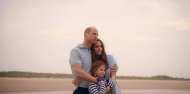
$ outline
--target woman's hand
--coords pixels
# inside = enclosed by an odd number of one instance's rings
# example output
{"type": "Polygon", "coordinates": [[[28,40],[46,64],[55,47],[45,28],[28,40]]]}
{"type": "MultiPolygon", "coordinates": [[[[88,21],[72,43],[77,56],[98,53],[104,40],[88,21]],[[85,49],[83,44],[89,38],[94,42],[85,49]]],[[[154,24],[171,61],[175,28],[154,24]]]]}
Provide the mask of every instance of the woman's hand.
{"type": "Polygon", "coordinates": [[[118,67],[117,64],[114,64],[114,65],[110,67],[110,71],[113,72],[117,72],[118,71],[118,67]]]}
{"type": "Polygon", "coordinates": [[[115,80],[116,74],[118,70],[118,68],[117,64],[115,64],[111,67],[110,68],[111,77],[114,81],[115,80]]]}

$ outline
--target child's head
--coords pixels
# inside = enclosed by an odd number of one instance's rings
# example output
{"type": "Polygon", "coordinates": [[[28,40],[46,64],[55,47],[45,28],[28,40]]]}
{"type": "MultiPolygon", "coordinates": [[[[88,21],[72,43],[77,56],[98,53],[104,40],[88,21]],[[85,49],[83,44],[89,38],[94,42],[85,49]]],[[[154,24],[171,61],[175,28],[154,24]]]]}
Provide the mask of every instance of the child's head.
{"type": "Polygon", "coordinates": [[[92,76],[97,77],[105,77],[106,63],[104,61],[100,60],[97,60],[93,62],[91,68],[91,70],[90,71],[92,76]]]}

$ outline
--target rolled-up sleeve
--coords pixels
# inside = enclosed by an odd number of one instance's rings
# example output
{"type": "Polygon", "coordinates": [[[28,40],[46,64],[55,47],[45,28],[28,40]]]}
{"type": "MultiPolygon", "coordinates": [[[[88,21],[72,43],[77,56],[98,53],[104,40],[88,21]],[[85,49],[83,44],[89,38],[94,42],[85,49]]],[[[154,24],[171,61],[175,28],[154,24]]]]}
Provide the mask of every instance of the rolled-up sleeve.
{"type": "Polygon", "coordinates": [[[72,67],[73,64],[81,63],[81,59],[79,51],[76,49],[72,49],[70,53],[70,56],[69,61],[72,67]]]}
{"type": "Polygon", "coordinates": [[[114,64],[118,64],[117,63],[113,56],[111,55],[107,55],[107,59],[109,64],[109,67],[113,66],[114,64]]]}

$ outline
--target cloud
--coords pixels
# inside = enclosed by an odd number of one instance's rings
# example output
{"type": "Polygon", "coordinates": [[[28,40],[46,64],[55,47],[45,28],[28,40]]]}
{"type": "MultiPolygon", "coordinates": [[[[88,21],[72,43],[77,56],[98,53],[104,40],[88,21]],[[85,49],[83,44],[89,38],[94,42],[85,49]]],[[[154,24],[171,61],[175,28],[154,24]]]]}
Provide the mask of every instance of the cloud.
{"type": "Polygon", "coordinates": [[[166,20],[165,25],[169,27],[174,28],[179,31],[190,30],[190,21],[188,21],[180,20],[176,21],[172,20],[174,21],[170,20],[172,21],[167,21],[166,20]]]}
{"type": "MultiPolygon", "coordinates": [[[[1,62],[5,65],[4,70],[8,66],[12,67],[6,69],[15,69],[20,68],[27,62],[29,62],[25,69],[29,69],[28,66],[31,66],[31,72],[33,67],[40,71],[55,72],[53,69],[57,68],[56,72],[62,72],[66,70],[60,66],[65,66],[70,69],[68,61],[70,49],[83,40],[83,32],[86,27],[91,26],[95,26],[98,28],[100,37],[104,41],[107,51],[117,57],[118,63],[123,71],[119,71],[118,74],[129,75],[124,72],[126,70],[126,66],[130,68],[126,71],[132,71],[132,74],[142,74],[146,73],[150,75],[153,75],[157,73],[164,73],[164,71],[155,70],[153,73],[147,73],[155,69],[159,69],[165,66],[166,68],[171,67],[171,64],[179,64],[183,67],[188,65],[189,47],[189,38],[190,21],[188,9],[189,9],[189,0],[116,0],[69,0],[71,1],[63,0],[58,0],[54,1],[50,0],[43,1],[23,0],[17,1],[1,0],[0,3],[0,37],[0,41],[4,46],[0,46],[1,54],[1,62]],[[151,63],[154,65],[158,62],[158,66],[154,66],[145,72],[140,71],[147,68],[146,63],[151,63]],[[138,71],[133,67],[138,67],[140,62],[143,68],[138,71]],[[44,69],[35,66],[40,62],[44,69]],[[13,62],[17,62],[17,66],[11,66],[13,62]],[[183,60],[184,63],[178,62],[183,60]],[[150,61],[149,60],[155,61],[154,63],[150,61]],[[54,68],[51,67],[53,63],[54,68]],[[160,64],[161,61],[163,65],[160,64]],[[48,69],[52,68],[52,70],[48,69]]],[[[172,69],[171,71],[182,71],[180,70],[172,69]]],[[[184,67],[184,70],[189,68],[184,67]]]]}

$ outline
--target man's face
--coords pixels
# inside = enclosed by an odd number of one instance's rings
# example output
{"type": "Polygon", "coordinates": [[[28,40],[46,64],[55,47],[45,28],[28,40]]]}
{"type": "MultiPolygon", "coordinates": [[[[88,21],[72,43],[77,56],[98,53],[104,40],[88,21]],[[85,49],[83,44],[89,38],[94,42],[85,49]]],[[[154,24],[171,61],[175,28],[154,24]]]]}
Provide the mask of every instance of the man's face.
{"type": "Polygon", "coordinates": [[[97,29],[93,28],[91,30],[87,35],[87,40],[92,43],[96,43],[98,35],[98,33],[97,29]]]}

